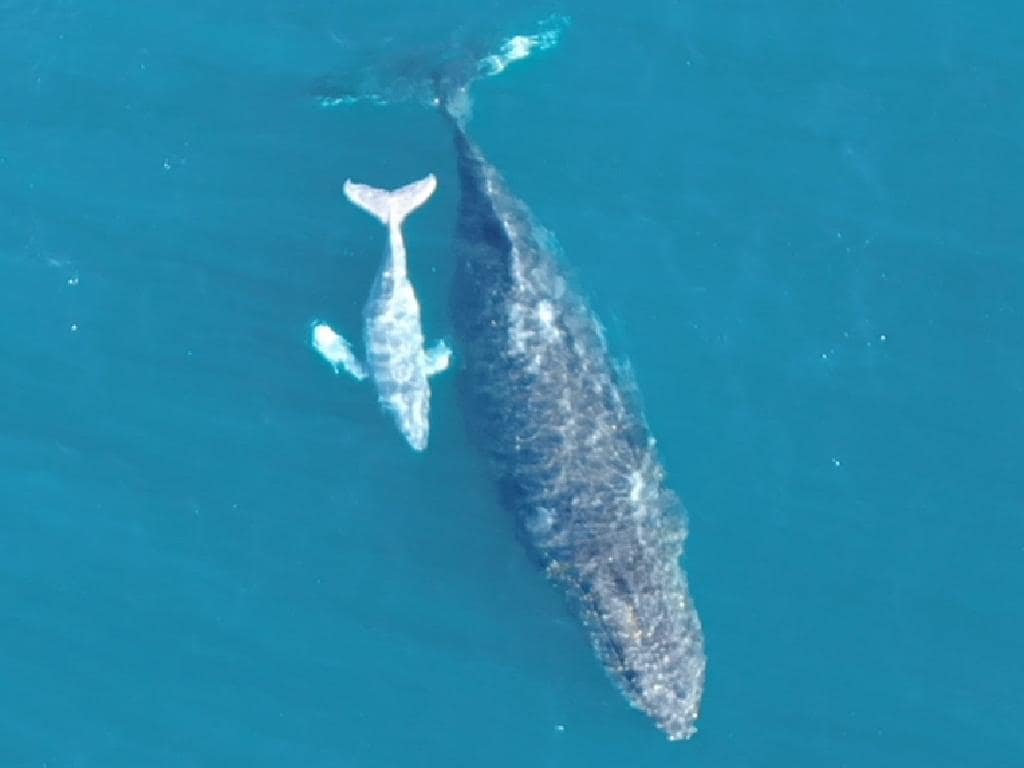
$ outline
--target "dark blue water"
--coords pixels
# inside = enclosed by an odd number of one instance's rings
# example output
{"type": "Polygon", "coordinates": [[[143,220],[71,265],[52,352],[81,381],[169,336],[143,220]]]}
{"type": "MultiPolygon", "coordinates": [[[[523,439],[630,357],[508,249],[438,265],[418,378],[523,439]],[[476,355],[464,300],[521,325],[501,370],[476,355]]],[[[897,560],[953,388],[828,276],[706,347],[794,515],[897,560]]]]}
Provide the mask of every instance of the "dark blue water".
{"type": "Polygon", "coordinates": [[[414,3],[0,2],[0,748],[1,766],[864,766],[1022,765],[1020,636],[1024,627],[1024,492],[1019,445],[1024,422],[1024,229],[1020,180],[1024,175],[1024,26],[1013,3],[641,4],[463,2],[425,11],[414,3]],[[697,736],[671,745],[610,686],[562,599],[530,562],[462,425],[455,370],[434,379],[431,449],[415,456],[375,405],[371,388],[334,376],[308,346],[308,323],[319,316],[355,338],[382,242],[380,227],[340,196],[345,177],[394,186],[436,171],[439,192],[405,227],[427,338],[451,334],[448,303],[456,188],[450,133],[436,113],[415,103],[323,109],[315,95],[355,71],[418,72],[442,51],[487,47],[554,14],[573,17],[561,44],[476,85],[471,134],[564,248],[564,263],[606,324],[614,354],[632,361],[671,482],[690,509],[686,566],[707,634],[708,682],[697,736]]]}

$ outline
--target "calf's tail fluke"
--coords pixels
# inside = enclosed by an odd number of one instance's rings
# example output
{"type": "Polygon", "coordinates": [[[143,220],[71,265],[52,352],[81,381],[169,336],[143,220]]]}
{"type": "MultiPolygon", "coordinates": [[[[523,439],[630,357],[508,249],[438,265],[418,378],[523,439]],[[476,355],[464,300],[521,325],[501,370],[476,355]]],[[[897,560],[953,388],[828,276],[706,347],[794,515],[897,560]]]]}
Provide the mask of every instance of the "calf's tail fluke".
{"type": "Polygon", "coordinates": [[[343,188],[345,196],[355,205],[370,213],[386,226],[399,226],[408,215],[427,201],[436,188],[437,182],[434,174],[430,174],[425,178],[391,191],[357,183],[347,180],[343,188]]]}

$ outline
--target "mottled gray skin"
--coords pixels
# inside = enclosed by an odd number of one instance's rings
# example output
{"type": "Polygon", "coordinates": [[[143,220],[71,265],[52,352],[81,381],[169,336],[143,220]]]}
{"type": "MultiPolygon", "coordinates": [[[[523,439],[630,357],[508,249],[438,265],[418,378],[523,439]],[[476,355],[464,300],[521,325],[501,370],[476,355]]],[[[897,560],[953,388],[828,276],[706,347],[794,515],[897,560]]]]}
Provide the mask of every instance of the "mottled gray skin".
{"type": "Polygon", "coordinates": [[[400,224],[394,223],[389,226],[389,240],[381,267],[376,277],[364,310],[364,342],[367,366],[376,385],[381,404],[394,415],[396,424],[413,449],[423,451],[426,447],[429,428],[429,363],[422,330],[419,304],[407,275],[406,254],[400,224]]]}
{"type": "Polygon", "coordinates": [[[451,352],[442,341],[429,350],[424,349],[418,301],[408,276],[406,251],[401,226],[404,218],[426,201],[436,188],[436,178],[431,175],[395,190],[384,190],[346,180],[344,194],[354,204],[371,214],[388,228],[388,239],[382,263],[364,310],[364,342],[367,360],[365,366],[357,359],[348,341],[324,323],[315,323],[312,329],[312,345],[337,371],[342,368],[359,381],[371,376],[377,388],[380,403],[394,418],[397,426],[415,451],[426,450],[429,431],[429,377],[447,368],[451,352]]]}
{"type": "Polygon", "coordinates": [[[689,738],[695,731],[705,672],[703,633],[679,562],[686,532],[680,504],[663,483],[663,471],[640,409],[609,358],[601,328],[589,309],[567,284],[554,257],[552,239],[534,223],[527,207],[508,192],[503,179],[453,120],[461,192],[456,243],[458,264],[453,306],[466,364],[463,380],[472,430],[494,457],[505,502],[517,514],[527,538],[550,578],[565,588],[586,627],[598,657],[633,705],[647,713],[671,739],[689,738]]]}

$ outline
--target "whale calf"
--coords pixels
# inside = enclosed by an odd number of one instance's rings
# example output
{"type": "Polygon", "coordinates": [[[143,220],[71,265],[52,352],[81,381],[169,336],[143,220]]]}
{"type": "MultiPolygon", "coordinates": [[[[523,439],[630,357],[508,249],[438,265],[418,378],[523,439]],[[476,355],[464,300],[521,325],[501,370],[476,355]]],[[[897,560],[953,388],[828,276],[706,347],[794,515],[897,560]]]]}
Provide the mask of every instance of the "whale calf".
{"type": "Polygon", "coordinates": [[[455,245],[457,265],[452,307],[464,365],[463,383],[470,426],[491,454],[506,504],[516,513],[526,537],[550,578],[564,588],[587,630],[597,655],[632,704],[647,713],[672,741],[693,735],[703,690],[706,662],[702,629],[680,562],[686,531],[680,503],[663,482],[664,473],[634,391],[610,359],[600,324],[580,296],[570,287],[557,262],[553,238],[535,223],[526,205],[511,194],[499,173],[466,134],[462,116],[468,112],[468,96],[462,87],[438,99],[452,127],[460,186],[455,245]]]}
{"type": "Polygon", "coordinates": [[[432,175],[392,191],[380,189],[346,180],[343,192],[351,202],[377,218],[389,231],[383,260],[364,309],[364,342],[366,362],[360,362],[346,339],[325,323],[314,323],[312,330],[312,345],[337,370],[343,369],[359,381],[371,377],[376,386],[380,403],[394,418],[397,427],[414,450],[421,451],[427,447],[429,432],[429,377],[447,369],[452,351],[441,340],[429,349],[425,349],[418,301],[407,273],[407,258],[401,226],[406,216],[429,199],[436,187],[436,178],[432,175]]]}

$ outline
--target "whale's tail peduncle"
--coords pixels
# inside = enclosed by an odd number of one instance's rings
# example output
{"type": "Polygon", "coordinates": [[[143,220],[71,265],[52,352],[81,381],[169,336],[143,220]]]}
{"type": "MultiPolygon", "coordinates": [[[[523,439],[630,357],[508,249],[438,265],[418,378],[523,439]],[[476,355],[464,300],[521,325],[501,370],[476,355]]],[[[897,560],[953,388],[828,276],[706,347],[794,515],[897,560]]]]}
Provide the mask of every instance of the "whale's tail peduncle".
{"type": "Polygon", "coordinates": [[[343,187],[345,195],[352,203],[368,212],[387,226],[399,227],[404,219],[413,211],[427,201],[436,188],[437,183],[435,175],[431,174],[425,178],[391,191],[376,188],[347,180],[343,187]]]}

